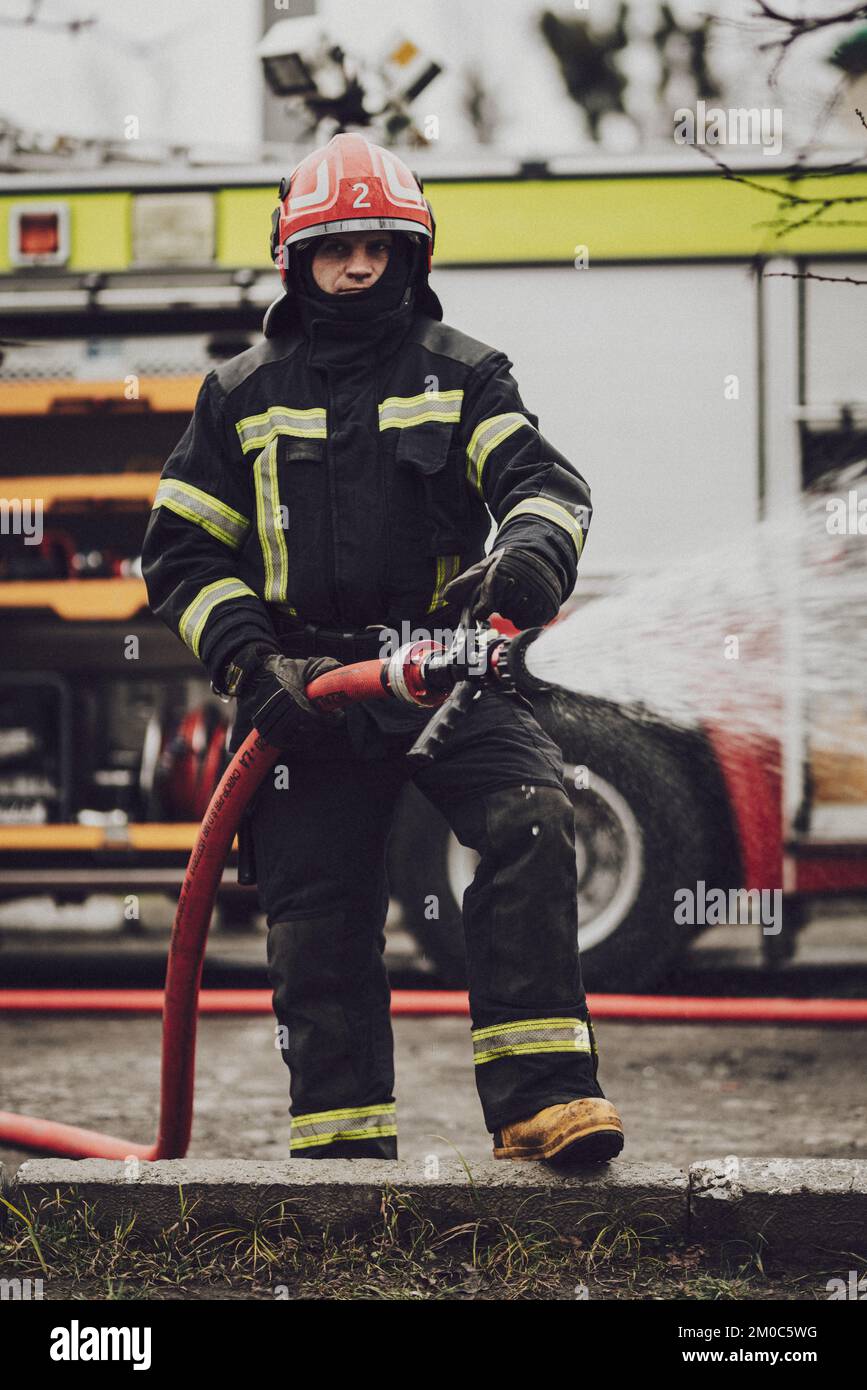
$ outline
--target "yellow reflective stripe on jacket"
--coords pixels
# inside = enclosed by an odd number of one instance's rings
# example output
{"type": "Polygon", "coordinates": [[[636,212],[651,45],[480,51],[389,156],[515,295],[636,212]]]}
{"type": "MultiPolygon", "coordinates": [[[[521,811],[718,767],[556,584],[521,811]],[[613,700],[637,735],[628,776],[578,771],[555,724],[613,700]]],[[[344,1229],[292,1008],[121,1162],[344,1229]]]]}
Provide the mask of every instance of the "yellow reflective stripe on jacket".
{"type": "Polygon", "coordinates": [[[456,423],[460,421],[461,407],[464,393],[462,389],[440,392],[427,392],[409,397],[389,397],[379,404],[379,429],[411,427],[432,421],[444,423],[456,423]]]}
{"type": "Polygon", "coordinates": [[[200,643],[205,624],[216,606],[228,600],[245,596],[256,597],[254,591],[242,581],[236,578],[228,577],[213,582],[202,589],[188,606],[182,615],[179,624],[179,635],[198,658],[200,652],[200,643]]]}
{"type": "Polygon", "coordinates": [[[523,500],[510,510],[499,524],[499,530],[510,520],[519,515],[533,515],[552,522],[568,532],[575,544],[578,560],[583,550],[584,534],[579,523],[566,507],[552,499],[540,496],[523,500]]]}
{"type": "Polygon", "coordinates": [[[323,1112],[317,1112],[293,1117],[290,1148],[292,1152],[313,1146],[348,1140],[397,1135],[396,1102],[391,1102],[360,1107],[350,1107],[323,1112]]]}
{"type": "Polygon", "coordinates": [[[506,1057],[540,1053],[576,1052],[590,1053],[591,1046],[587,1023],[577,1018],[545,1018],[518,1021],[472,1030],[474,1064],[479,1065],[506,1057]]]}
{"type": "Polygon", "coordinates": [[[279,434],[305,438],[326,438],[326,412],[324,408],[297,409],[286,406],[272,406],[263,413],[245,418],[235,424],[243,452],[265,449],[279,434]]]}
{"type": "Polygon", "coordinates": [[[264,566],[264,584],[263,597],[268,601],[285,601],[288,581],[288,557],[281,515],[277,462],[277,441],[275,437],[270,444],[256,458],[253,468],[255,491],[257,525],[264,566]]]}
{"type": "Polygon", "coordinates": [[[238,549],[243,543],[250,526],[248,519],[215,497],[192,485],[173,479],[164,479],[159,482],[154,501],[154,508],[165,507],[185,519],[198,525],[211,535],[232,549],[238,549]]]}
{"type": "Polygon", "coordinates": [[[432,612],[437,608],[446,606],[446,602],[441,593],[450,580],[457,575],[460,564],[460,555],[445,555],[436,557],[436,580],[433,595],[427,612],[432,612]]]}
{"type": "Polygon", "coordinates": [[[482,496],[482,474],[486,460],[492,451],[520,427],[525,426],[532,427],[526,417],[516,412],[507,412],[482,421],[475,429],[467,447],[467,475],[471,483],[482,496]]]}

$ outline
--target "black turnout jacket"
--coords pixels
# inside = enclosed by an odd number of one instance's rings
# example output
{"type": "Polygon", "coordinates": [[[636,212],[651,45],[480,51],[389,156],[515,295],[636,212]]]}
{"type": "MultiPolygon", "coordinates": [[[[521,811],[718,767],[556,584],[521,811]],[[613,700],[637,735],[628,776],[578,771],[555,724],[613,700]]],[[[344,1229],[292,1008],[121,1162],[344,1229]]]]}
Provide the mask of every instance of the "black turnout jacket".
{"type": "Polygon", "coordinates": [[[192,419],[162,473],[143,547],[143,572],[152,609],[190,647],[219,687],[229,660],[250,640],[275,637],[275,615],[350,631],[377,624],[400,630],[403,623],[433,631],[457,621],[442,597],[447,581],[482,557],[493,525],[496,545],[533,548],[557,571],[564,599],[571,593],[591,514],[590,491],[578,469],[540,435],[537,417],[524,407],[506,355],[412,307],[391,336],[359,352],[334,354],[303,332],[287,296],[268,311],[263,341],[211,371],[203,381],[192,419]]]}

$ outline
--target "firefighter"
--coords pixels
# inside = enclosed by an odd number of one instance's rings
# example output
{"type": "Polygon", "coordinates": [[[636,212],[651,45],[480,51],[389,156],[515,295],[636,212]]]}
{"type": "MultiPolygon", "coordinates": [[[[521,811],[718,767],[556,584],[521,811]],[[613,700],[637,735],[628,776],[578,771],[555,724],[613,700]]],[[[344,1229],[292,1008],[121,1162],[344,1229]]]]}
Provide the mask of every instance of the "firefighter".
{"type": "Polygon", "coordinates": [[[590,491],[575,467],[544,439],[521,399],[505,354],[442,323],[442,308],[428,281],[436,225],[420,181],[396,155],[356,134],[341,134],[303,160],[281,185],[270,245],[284,288],[265,316],[263,341],[207,374],[187,431],[163,469],[142,552],[150,605],[205,665],[216,693],[237,698],[233,748],[254,728],[286,752],[251,804],[246,833],[268,929],[268,964],[284,1059],[289,1068],[292,1157],[398,1157],[389,984],[382,954],[388,898],[384,854],[397,798],[409,777],[443,814],[461,843],[479,852],[479,867],[463,903],[476,1084],[496,1157],[581,1162],[610,1158],[622,1149],[622,1123],[598,1083],[598,1054],[577,957],[575,827],[560,754],[523,697],[484,688],[433,763],[414,771],[404,758],[432,711],[378,702],[356,704],[334,717],[315,712],[303,693],[311,679],[334,666],[388,654],[383,645],[405,630],[452,631],[467,603],[479,617],[495,612],[522,628],[551,621],[572,589],[591,514],[590,491]]]}

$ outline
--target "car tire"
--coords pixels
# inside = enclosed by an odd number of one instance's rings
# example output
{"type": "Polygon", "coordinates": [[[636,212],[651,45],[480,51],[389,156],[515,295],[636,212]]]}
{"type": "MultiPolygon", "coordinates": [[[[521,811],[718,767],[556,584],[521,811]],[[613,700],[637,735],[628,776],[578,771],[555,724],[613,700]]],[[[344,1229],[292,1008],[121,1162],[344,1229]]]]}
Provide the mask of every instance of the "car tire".
{"type": "MultiPolygon", "coordinates": [[[[621,992],[651,989],[666,975],[697,933],[675,922],[675,893],[704,879],[707,884],[725,888],[738,882],[737,856],[721,777],[702,739],[629,717],[617,707],[556,693],[534,699],[536,718],[561,749],[564,759],[564,784],[575,806],[579,896],[577,931],[585,987],[591,991],[621,992]]],[[[442,816],[411,786],[399,810],[390,855],[391,888],[401,904],[406,925],[448,986],[465,985],[466,971],[460,901],[474,871],[476,855],[459,845],[442,816]],[[430,915],[435,901],[439,916],[430,915]]]]}

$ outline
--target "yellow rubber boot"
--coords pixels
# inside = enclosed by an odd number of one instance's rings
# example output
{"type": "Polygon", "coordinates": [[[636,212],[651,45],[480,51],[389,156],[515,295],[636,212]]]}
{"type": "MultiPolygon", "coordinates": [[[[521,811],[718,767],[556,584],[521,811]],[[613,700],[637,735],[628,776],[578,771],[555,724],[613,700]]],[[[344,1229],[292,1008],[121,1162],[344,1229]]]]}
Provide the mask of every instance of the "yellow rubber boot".
{"type": "Polygon", "coordinates": [[[562,1164],[603,1162],[617,1155],[623,1148],[624,1138],[622,1122],[614,1106],[607,1099],[591,1097],[577,1099],[545,1108],[533,1116],[504,1126],[494,1134],[494,1158],[523,1161],[546,1160],[562,1164]]]}

